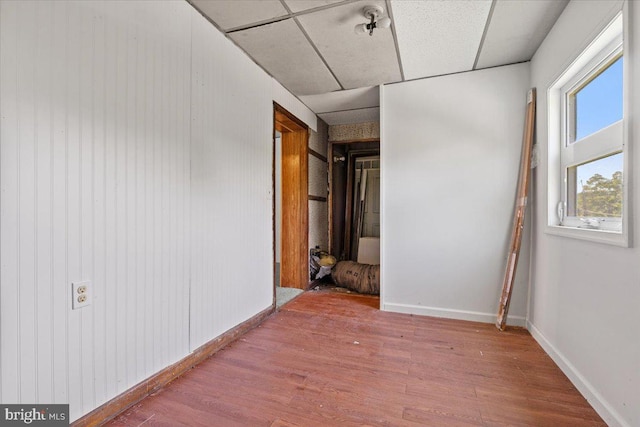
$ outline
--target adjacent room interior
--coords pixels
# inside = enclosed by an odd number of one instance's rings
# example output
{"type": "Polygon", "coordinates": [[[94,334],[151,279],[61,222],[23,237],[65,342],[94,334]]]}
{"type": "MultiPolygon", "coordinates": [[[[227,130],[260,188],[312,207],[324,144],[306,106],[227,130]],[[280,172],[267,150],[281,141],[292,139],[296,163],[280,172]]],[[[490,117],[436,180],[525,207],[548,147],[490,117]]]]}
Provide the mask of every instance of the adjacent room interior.
{"type": "Polygon", "coordinates": [[[630,0],[262,0],[258,1],[182,0],[148,1],[0,0],[0,405],[68,405],[68,421],[75,425],[365,425],[640,425],[640,294],[639,149],[634,145],[640,132],[640,5],[630,0]],[[504,332],[496,328],[504,283],[513,254],[509,240],[520,236],[504,332]],[[523,155],[529,106],[535,105],[532,156],[523,155]],[[518,193],[522,158],[531,162],[526,197],[518,193]]]}

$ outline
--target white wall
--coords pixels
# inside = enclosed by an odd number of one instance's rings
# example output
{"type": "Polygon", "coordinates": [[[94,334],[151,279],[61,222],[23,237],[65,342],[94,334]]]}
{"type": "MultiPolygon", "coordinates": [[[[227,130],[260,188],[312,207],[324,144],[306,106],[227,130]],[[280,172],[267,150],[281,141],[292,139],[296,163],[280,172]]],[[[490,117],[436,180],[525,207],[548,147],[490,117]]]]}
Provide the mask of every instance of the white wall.
{"type": "MultiPolygon", "coordinates": [[[[491,322],[495,321],[504,272],[515,201],[529,77],[529,63],[383,86],[381,98],[381,172],[382,222],[381,226],[382,308],[386,310],[491,322]]],[[[525,236],[509,314],[509,323],[525,325],[528,266],[527,236],[525,236]]]]}
{"type": "MultiPolygon", "coordinates": [[[[547,214],[547,143],[548,139],[546,90],[614,16],[620,9],[621,1],[573,1],[567,7],[533,58],[531,67],[532,85],[538,87],[537,137],[540,165],[535,176],[537,190],[534,196],[535,228],[529,327],[531,332],[601,415],[609,425],[640,426],[640,268],[640,249],[617,247],[546,234],[547,214]]],[[[640,150],[635,146],[640,130],[638,115],[640,108],[640,73],[640,5],[629,1],[631,48],[625,52],[625,61],[629,64],[632,88],[631,105],[632,137],[630,141],[632,176],[631,186],[633,197],[631,224],[635,244],[640,241],[639,201],[637,190],[640,186],[640,150]]]]}
{"type": "Polygon", "coordinates": [[[177,2],[158,7],[149,2],[121,3],[116,8],[106,3],[31,2],[0,2],[1,208],[0,346],[2,381],[0,402],[70,403],[74,419],[188,353],[188,316],[189,244],[183,237],[189,228],[189,173],[190,9],[177,2]],[[71,281],[91,280],[94,303],[80,310],[71,310],[71,281]]]}
{"type": "Polygon", "coordinates": [[[0,1],[0,11],[0,401],[4,403],[70,403],[71,419],[77,418],[182,357],[196,347],[272,305],[272,99],[315,126],[315,116],[214,29],[184,1],[0,1]],[[71,311],[71,281],[90,280],[94,289],[92,305],[71,311]]]}
{"type": "Polygon", "coordinates": [[[271,79],[206,20],[199,14],[193,12],[192,67],[192,95],[191,188],[193,212],[191,233],[192,253],[190,350],[194,349],[271,305],[273,293],[272,284],[273,268],[272,203],[273,102],[269,89],[271,79]]]}

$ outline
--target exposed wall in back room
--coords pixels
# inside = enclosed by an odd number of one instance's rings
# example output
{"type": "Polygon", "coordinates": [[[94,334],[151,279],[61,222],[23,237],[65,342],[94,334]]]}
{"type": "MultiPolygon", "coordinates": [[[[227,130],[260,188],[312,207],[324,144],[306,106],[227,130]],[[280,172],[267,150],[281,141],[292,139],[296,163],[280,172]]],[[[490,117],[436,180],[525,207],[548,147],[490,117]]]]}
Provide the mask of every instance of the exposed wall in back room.
{"type": "MultiPolygon", "coordinates": [[[[309,249],[319,246],[322,250],[328,250],[328,205],[327,201],[315,200],[309,200],[309,249]]],[[[328,163],[310,153],[308,154],[309,185],[309,196],[327,198],[328,178],[328,163]]],[[[309,143],[309,149],[314,151],[322,156],[326,158],[327,154],[328,128],[327,124],[318,118],[318,132],[310,130],[309,143]]]]}
{"type": "MultiPolygon", "coordinates": [[[[381,305],[386,310],[491,322],[495,321],[504,272],[514,209],[529,79],[529,63],[520,64],[384,86],[381,91],[381,193],[382,198],[381,251],[382,258],[381,305]]],[[[526,228],[510,310],[509,323],[523,326],[526,313],[529,232],[526,228]]]]}
{"type": "Polygon", "coordinates": [[[360,123],[329,126],[329,140],[333,142],[344,141],[353,141],[374,139],[378,139],[380,136],[380,126],[379,122],[369,122],[365,123],[360,123]]]}

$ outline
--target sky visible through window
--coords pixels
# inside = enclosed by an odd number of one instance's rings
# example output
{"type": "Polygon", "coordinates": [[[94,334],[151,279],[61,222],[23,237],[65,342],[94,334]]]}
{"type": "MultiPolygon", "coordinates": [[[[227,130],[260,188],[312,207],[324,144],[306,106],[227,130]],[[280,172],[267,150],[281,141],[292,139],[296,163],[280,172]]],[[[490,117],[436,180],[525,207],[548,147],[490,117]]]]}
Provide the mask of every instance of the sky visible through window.
{"type": "MultiPolygon", "coordinates": [[[[576,94],[576,142],[583,138],[604,128],[622,119],[623,115],[623,57],[621,57],[576,94]]],[[[582,191],[582,185],[592,176],[597,173],[608,179],[617,171],[622,171],[623,157],[621,153],[582,165],[578,168],[577,187],[578,192],[582,191]]]]}

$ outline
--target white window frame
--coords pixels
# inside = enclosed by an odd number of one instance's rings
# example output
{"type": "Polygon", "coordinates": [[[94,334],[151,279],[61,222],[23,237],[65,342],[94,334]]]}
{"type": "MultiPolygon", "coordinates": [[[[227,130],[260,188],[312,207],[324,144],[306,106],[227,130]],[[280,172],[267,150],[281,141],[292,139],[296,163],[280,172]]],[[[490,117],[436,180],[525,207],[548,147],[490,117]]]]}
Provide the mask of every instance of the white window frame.
{"type": "Polygon", "coordinates": [[[630,164],[627,147],[628,135],[628,106],[628,60],[623,61],[623,119],[577,141],[573,142],[575,131],[574,126],[571,122],[574,107],[571,96],[587,82],[621,55],[625,49],[623,35],[623,15],[621,11],[606,27],[581,53],[549,88],[547,93],[549,133],[548,219],[547,233],[627,247],[631,244],[628,229],[630,209],[629,170],[630,164]],[[623,153],[623,201],[622,218],[583,218],[567,216],[567,169],[617,153],[623,153]]]}
{"type": "Polygon", "coordinates": [[[622,34],[620,34],[602,50],[583,68],[577,73],[561,88],[562,100],[562,127],[560,157],[560,165],[562,173],[563,183],[561,187],[561,201],[563,205],[563,215],[559,225],[580,228],[589,228],[622,233],[622,218],[580,217],[568,215],[569,209],[569,177],[567,173],[569,168],[597,160],[615,154],[623,152],[623,123],[622,119],[579,140],[575,140],[575,104],[573,95],[587,84],[622,55],[622,34]]]}

